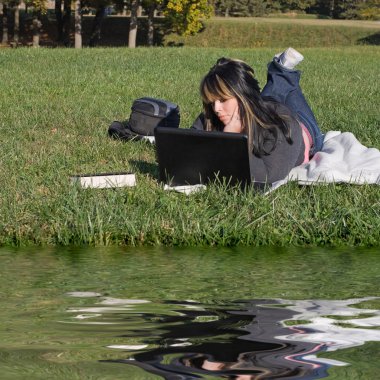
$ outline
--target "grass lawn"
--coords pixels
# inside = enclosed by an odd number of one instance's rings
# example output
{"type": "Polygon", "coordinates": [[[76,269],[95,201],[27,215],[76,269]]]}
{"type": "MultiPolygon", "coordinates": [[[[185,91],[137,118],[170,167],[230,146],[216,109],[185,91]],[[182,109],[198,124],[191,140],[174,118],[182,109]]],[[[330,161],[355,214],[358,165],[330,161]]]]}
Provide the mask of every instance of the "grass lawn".
{"type": "MultiPolygon", "coordinates": [[[[187,128],[200,111],[198,91],[199,81],[219,56],[229,56],[244,59],[255,67],[260,82],[264,85],[266,64],[277,50],[263,48],[251,49],[188,48],[86,49],[79,51],[71,49],[0,49],[0,84],[1,177],[0,198],[0,245],[56,244],[127,245],[155,244],[172,245],[290,245],[378,245],[380,238],[380,188],[376,186],[333,185],[304,187],[290,184],[267,196],[235,189],[225,191],[217,186],[211,186],[204,192],[190,196],[164,191],[158,182],[154,146],[140,142],[123,143],[107,138],[107,128],[112,120],[122,120],[128,117],[133,99],[143,96],[159,97],[178,103],[181,108],[181,127],[187,128]],[[136,173],[138,184],[135,188],[111,190],[82,190],[70,184],[69,175],[129,170],[136,173]]],[[[323,130],[352,131],[364,145],[380,148],[379,73],[380,49],[375,46],[301,49],[306,59],[299,67],[303,72],[302,85],[323,130]]]]}

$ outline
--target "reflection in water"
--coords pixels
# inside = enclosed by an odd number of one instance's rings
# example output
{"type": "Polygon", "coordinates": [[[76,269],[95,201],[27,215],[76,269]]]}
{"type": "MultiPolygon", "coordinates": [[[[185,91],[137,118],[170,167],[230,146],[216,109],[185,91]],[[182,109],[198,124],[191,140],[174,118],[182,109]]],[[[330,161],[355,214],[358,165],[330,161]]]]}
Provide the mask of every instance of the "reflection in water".
{"type": "MultiPolygon", "coordinates": [[[[272,309],[260,308],[260,313],[254,305],[239,305],[244,308],[248,306],[250,311],[240,311],[228,309],[221,309],[217,310],[218,319],[206,321],[212,310],[181,309],[177,311],[182,315],[165,320],[165,329],[157,339],[148,341],[158,347],[134,355],[132,363],[143,368],[148,371],[168,379],[188,379],[197,378],[201,375],[213,375],[219,377],[242,379],[251,379],[304,377],[305,375],[324,370],[324,366],[297,359],[304,354],[314,352],[316,345],[307,343],[289,343],[276,340],[273,335],[281,334],[287,331],[278,322],[278,317],[286,319],[291,317],[292,313],[285,309],[275,309],[276,313],[272,313],[272,309]],[[202,316],[207,318],[202,322],[202,316]]],[[[120,362],[131,363],[131,361],[121,359],[120,362]]],[[[180,305],[187,307],[187,303],[180,305]]]]}
{"type": "Polygon", "coordinates": [[[285,378],[290,379],[314,379],[326,377],[328,367],[332,365],[347,365],[334,360],[319,358],[315,354],[324,351],[330,351],[359,345],[371,340],[380,341],[380,331],[373,328],[380,326],[380,311],[359,309],[350,306],[372,298],[338,301],[315,300],[311,301],[265,300],[244,301],[225,304],[213,304],[207,305],[188,300],[183,302],[169,301],[160,304],[142,300],[125,300],[78,292],[67,295],[79,297],[98,297],[97,305],[69,309],[69,313],[78,313],[67,322],[86,325],[93,324],[122,325],[122,334],[117,336],[121,344],[109,344],[109,349],[123,349],[123,356],[114,362],[130,364],[167,379],[223,378],[244,380],[285,378]]]}

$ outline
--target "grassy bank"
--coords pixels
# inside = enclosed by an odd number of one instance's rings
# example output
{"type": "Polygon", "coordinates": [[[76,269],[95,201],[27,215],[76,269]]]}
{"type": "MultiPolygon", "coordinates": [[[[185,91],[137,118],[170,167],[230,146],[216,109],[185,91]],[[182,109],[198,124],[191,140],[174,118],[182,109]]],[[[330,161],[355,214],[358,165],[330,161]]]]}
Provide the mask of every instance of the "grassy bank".
{"type": "MultiPolygon", "coordinates": [[[[200,110],[198,87],[200,79],[217,58],[223,55],[236,57],[249,61],[255,68],[260,82],[264,84],[266,63],[274,53],[272,49],[219,49],[165,48],[147,49],[87,49],[80,51],[65,49],[12,49],[0,51],[1,72],[0,115],[1,144],[0,245],[55,244],[125,244],[210,245],[265,244],[288,245],[377,245],[380,240],[380,191],[378,186],[362,186],[336,185],[305,187],[290,184],[265,197],[254,192],[243,193],[238,190],[223,191],[219,186],[210,187],[207,191],[188,197],[175,193],[165,192],[157,181],[154,146],[138,142],[123,143],[108,139],[106,132],[110,121],[128,118],[133,99],[143,96],[161,97],[177,103],[181,106],[181,127],[188,127],[200,110]],[[70,184],[69,175],[129,170],[137,174],[138,187],[130,189],[104,190],[82,190],[70,184]]],[[[378,69],[380,50],[376,47],[353,47],[345,49],[302,49],[306,59],[301,65],[304,75],[302,84],[323,130],[352,131],[364,145],[380,148],[378,69]]]]}
{"type": "Polygon", "coordinates": [[[380,24],[375,22],[350,21],[346,20],[331,20],[260,18],[215,18],[206,21],[204,30],[197,35],[186,37],[172,35],[165,37],[165,43],[183,44],[186,46],[238,48],[254,48],[261,47],[276,48],[288,45],[295,45],[299,47],[325,47],[348,46],[364,44],[375,45],[380,45],[380,24]]]}

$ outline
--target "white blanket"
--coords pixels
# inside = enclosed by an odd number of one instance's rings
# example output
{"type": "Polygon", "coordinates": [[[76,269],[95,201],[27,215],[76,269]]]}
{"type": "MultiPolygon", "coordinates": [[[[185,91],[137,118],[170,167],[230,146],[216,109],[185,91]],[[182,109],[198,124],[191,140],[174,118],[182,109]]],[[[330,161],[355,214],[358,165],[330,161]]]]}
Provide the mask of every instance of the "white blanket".
{"type": "Polygon", "coordinates": [[[347,132],[329,131],[325,136],[323,147],[308,163],[293,168],[287,177],[283,180],[275,182],[271,190],[275,189],[289,181],[297,181],[301,184],[328,183],[376,184],[380,186],[380,151],[375,148],[368,148],[362,145],[351,132],[347,132]]]}

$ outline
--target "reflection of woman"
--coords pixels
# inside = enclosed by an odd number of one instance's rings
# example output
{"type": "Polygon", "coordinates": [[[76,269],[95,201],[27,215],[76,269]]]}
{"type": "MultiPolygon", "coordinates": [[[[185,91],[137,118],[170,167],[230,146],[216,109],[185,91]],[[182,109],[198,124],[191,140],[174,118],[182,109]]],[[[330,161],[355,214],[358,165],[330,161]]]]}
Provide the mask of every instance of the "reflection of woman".
{"type": "Polygon", "coordinates": [[[314,116],[304,97],[299,85],[300,75],[294,68],[304,57],[294,49],[290,48],[275,58],[268,66],[268,74],[267,83],[261,94],[258,82],[254,77],[254,71],[250,66],[242,61],[224,58],[220,58],[201,82],[200,89],[204,107],[204,111],[193,124],[193,128],[238,133],[243,133],[247,135],[251,153],[251,175],[254,180],[271,183],[284,178],[292,168],[305,162],[322,147],[323,138],[314,116]]]}
{"type": "Polygon", "coordinates": [[[256,361],[257,352],[249,352],[241,354],[236,362],[223,362],[215,361],[212,357],[210,358],[204,355],[193,355],[193,357],[187,358],[180,360],[184,366],[196,368],[206,371],[207,374],[218,374],[220,378],[225,378],[237,380],[258,380],[282,378],[282,379],[290,377],[294,378],[298,377],[301,378],[307,375],[307,371],[302,368],[298,369],[284,368],[277,373],[276,369],[274,369],[257,366],[256,361]]]}
{"type": "Polygon", "coordinates": [[[275,300],[253,300],[248,302],[234,304],[227,308],[204,308],[201,304],[180,302],[192,308],[176,308],[177,315],[161,316],[159,324],[152,322],[151,329],[146,327],[142,330],[129,331],[126,337],[144,334],[144,340],[151,348],[135,353],[132,358],[115,360],[110,361],[134,365],[165,379],[189,379],[210,378],[253,380],[299,378],[318,379],[324,377],[327,366],[307,359],[306,355],[315,354],[324,348],[314,343],[282,340],[281,336],[289,336],[289,327],[284,326],[281,322],[294,319],[296,312],[283,307],[273,307],[279,302],[275,300]],[[217,318],[203,320],[198,317],[213,316],[217,318]]]}

